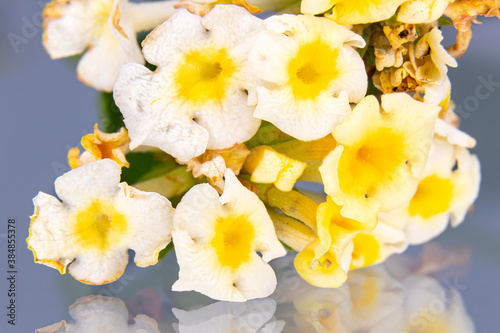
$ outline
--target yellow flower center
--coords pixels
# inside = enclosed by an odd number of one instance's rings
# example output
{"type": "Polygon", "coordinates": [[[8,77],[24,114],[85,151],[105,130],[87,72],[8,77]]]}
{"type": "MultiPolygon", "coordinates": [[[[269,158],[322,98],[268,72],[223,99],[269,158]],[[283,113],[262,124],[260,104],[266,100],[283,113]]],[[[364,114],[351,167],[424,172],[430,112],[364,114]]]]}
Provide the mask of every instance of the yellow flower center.
{"type": "Polygon", "coordinates": [[[120,241],[121,237],[127,232],[128,226],[125,216],[119,212],[110,204],[99,200],[95,200],[86,208],[76,213],[76,222],[74,228],[73,233],[76,238],[76,242],[84,249],[96,249],[104,251],[114,244],[120,241]]]}
{"type": "Polygon", "coordinates": [[[209,102],[216,102],[220,103],[228,94],[228,89],[231,79],[237,70],[233,60],[228,55],[225,49],[208,48],[201,50],[193,50],[186,54],[177,69],[174,78],[178,91],[177,92],[180,99],[197,104],[203,104],[209,102]]]}
{"type": "Polygon", "coordinates": [[[349,193],[359,195],[371,196],[375,194],[379,185],[393,181],[397,182],[397,168],[404,165],[407,159],[404,153],[404,142],[400,134],[395,133],[385,127],[380,129],[364,138],[363,143],[355,147],[346,147],[340,158],[338,168],[339,185],[341,190],[345,193],[349,193]]]}
{"type": "Polygon", "coordinates": [[[447,211],[450,207],[451,200],[453,195],[453,185],[450,179],[445,178],[441,178],[435,175],[433,175],[422,180],[419,184],[416,192],[410,202],[409,207],[409,212],[411,216],[419,215],[425,218],[429,218],[436,215],[447,211]]]}
{"type": "Polygon", "coordinates": [[[100,1],[95,1],[90,4],[91,8],[88,9],[94,13],[94,23],[92,24],[93,30],[93,38],[96,39],[103,33],[107,33],[111,34],[111,31],[108,26],[108,19],[111,14],[113,7],[113,0],[104,0],[100,1]]]}
{"type": "Polygon", "coordinates": [[[311,99],[315,98],[323,91],[328,88],[331,82],[338,77],[337,63],[338,55],[338,50],[332,48],[322,41],[318,39],[317,41],[301,45],[295,57],[290,62],[288,66],[289,83],[292,88],[293,94],[300,99],[311,99]]]}
{"type": "Polygon", "coordinates": [[[364,233],[359,233],[354,237],[353,241],[354,245],[354,249],[352,255],[352,261],[350,269],[353,269],[368,266],[374,264],[378,258],[380,250],[380,246],[376,239],[371,235],[364,233]]]}
{"type": "Polygon", "coordinates": [[[253,242],[255,238],[255,231],[253,226],[246,217],[242,216],[234,217],[230,216],[225,218],[219,218],[215,224],[215,235],[211,242],[211,246],[215,249],[219,262],[224,266],[236,269],[249,260],[253,249],[253,242]]]}

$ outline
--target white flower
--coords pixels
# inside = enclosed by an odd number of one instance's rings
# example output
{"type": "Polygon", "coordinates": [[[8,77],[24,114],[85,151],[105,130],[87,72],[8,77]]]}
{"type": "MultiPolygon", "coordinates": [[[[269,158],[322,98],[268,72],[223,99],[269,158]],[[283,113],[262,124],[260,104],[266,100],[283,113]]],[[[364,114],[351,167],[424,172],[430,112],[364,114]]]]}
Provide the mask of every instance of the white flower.
{"type": "Polygon", "coordinates": [[[284,320],[267,322],[273,318],[276,308],[276,302],[270,298],[262,298],[264,299],[251,300],[245,303],[217,302],[195,310],[189,311],[185,311],[174,308],[172,310],[173,314],[179,321],[178,331],[184,333],[197,333],[201,332],[208,333],[233,332],[250,333],[278,333],[282,331],[285,325],[284,320]]]}
{"type": "Polygon", "coordinates": [[[72,56],[85,52],[78,65],[77,72],[79,78],[88,85],[103,91],[111,91],[120,66],[129,62],[144,63],[136,37],[136,32],[150,30],[173,14],[175,1],[162,1],[138,4],[130,3],[126,0],[55,0],[46,6],[43,13],[44,23],[44,30],[43,43],[50,56],[54,59],[72,56]]]}
{"type": "Polygon", "coordinates": [[[253,117],[254,106],[248,105],[248,96],[255,88],[254,78],[247,66],[248,53],[255,34],[263,28],[263,22],[249,13],[242,7],[227,5],[218,5],[202,18],[183,9],[179,10],[172,18],[156,28],[146,39],[143,44],[144,56],[149,62],[159,67],[154,73],[139,64],[128,64],[121,69],[114,88],[114,98],[124,116],[131,140],[131,150],[142,144],[158,147],[184,162],[201,154],[207,149],[224,149],[249,139],[256,133],[261,121],[253,117]]]}
{"type": "Polygon", "coordinates": [[[111,333],[159,333],[158,324],[154,319],[142,314],[137,315],[134,319],[134,324],[128,325],[129,317],[129,313],[123,301],[119,298],[90,295],[79,299],[69,308],[69,312],[73,320],[69,322],[64,321],[42,328],[36,330],[36,333],[61,333],[65,332],[78,333],[102,332],[111,333]]]}
{"type": "Polygon", "coordinates": [[[29,248],[33,251],[35,261],[57,269],[63,274],[68,270],[77,280],[90,284],[103,284],[117,280],[123,273],[128,262],[128,249],[135,250],[135,263],[141,267],[157,264],[159,252],[170,242],[173,210],[169,201],[159,194],[139,191],[125,183],[119,183],[121,170],[118,164],[108,159],[104,159],[84,165],[67,173],[56,179],[55,188],[57,194],[63,203],[53,196],[40,192],[33,200],[35,207],[30,226],[29,248]]]}
{"type": "Polygon", "coordinates": [[[173,239],[178,263],[180,267],[179,278],[171,288],[175,291],[195,290],[215,299],[231,301],[240,301],[269,296],[276,288],[276,277],[268,261],[285,255],[286,251],[277,239],[273,224],[263,204],[254,193],[245,188],[238,180],[231,170],[226,169],[224,193],[219,197],[217,191],[208,184],[195,185],[184,197],[178,205],[174,216],[173,239]],[[256,252],[260,252],[261,258],[256,252]]]}
{"type": "Polygon", "coordinates": [[[453,227],[457,226],[464,220],[466,213],[478,194],[480,179],[480,166],[477,157],[471,154],[464,148],[452,145],[440,139],[435,139],[426,168],[420,179],[417,189],[409,203],[398,209],[387,213],[379,213],[380,219],[404,230],[410,244],[421,244],[435,237],[444,231],[450,220],[453,227]],[[457,170],[453,169],[457,163],[457,170]]]}
{"type": "Polygon", "coordinates": [[[305,15],[286,15],[273,16],[265,21],[267,30],[257,37],[249,58],[253,70],[265,83],[257,88],[258,102],[254,116],[271,122],[284,132],[304,141],[319,139],[332,132],[335,126],[343,122],[351,112],[349,102],[359,102],[365,95],[367,88],[367,77],[363,60],[353,47],[362,47],[366,44],[362,37],[328,19],[305,15]]]}

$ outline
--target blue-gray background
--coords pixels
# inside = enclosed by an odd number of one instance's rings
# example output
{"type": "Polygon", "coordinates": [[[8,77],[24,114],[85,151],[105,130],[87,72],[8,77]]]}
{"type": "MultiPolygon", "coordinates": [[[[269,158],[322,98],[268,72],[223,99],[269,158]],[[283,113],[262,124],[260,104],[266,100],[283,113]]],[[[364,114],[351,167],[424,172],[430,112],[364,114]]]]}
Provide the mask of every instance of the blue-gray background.
{"type": "MultiPolygon", "coordinates": [[[[61,276],[56,270],[33,263],[33,255],[26,247],[25,239],[28,235],[29,216],[33,211],[32,199],[39,191],[54,193],[53,180],[67,170],[66,155],[69,147],[77,146],[82,135],[90,132],[97,120],[97,92],[77,81],[73,64],[65,60],[52,61],[42,48],[40,16],[44,1],[11,1],[1,0],[0,5],[0,217],[0,332],[32,332],[37,328],[68,318],[67,307],[79,297],[93,293],[111,294],[121,297],[124,283],[101,287],[89,287],[81,285],[69,276],[61,276]],[[5,239],[8,218],[15,218],[17,231],[17,319],[15,328],[6,324],[7,288],[7,245],[5,239]],[[11,42],[14,37],[18,44],[11,42]]],[[[459,61],[459,68],[450,70],[449,74],[453,86],[452,97],[457,105],[462,105],[467,117],[462,117],[462,129],[477,138],[478,144],[474,151],[482,161],[482,191],[473,211],[459,228],[449,231],[437,239],[440,243],[450,245],[464,245],[470,247],[472,255],[468,275],[460,279],[466,305],[479,333],[498,332],[498,314],[500,294],[499,280],[500,276],[499,236],[500,232],[500,159],[499,155],[500,131],[500,87],[496,87],[489,98],[480,101],[476,97],[476,90],[480,83],[479,77],[487,78],[491,75],[493,81],[500,82],[500,20],[485,19],[484,24],[473,26],[474,35],[469,51],[459,61]]],[[[453,27],[445,30],[445,45],[453,42],[453,27]]],[[[133,276],[144,274],[144,270],[132,268],[128,271],[133,276]]],[[[150,268],[149,274],[153,273],[159,268],[150,268]]]]}

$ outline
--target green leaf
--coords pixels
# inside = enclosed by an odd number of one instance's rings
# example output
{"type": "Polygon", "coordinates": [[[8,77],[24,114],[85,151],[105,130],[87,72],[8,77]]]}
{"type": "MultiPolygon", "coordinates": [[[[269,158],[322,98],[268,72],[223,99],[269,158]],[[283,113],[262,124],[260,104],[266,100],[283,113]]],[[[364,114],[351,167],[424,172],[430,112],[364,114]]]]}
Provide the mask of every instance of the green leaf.
{"type": "Polygon", "coordinates": [[[248,149],[251,149],[257,146],[264,145],[270,145],[288,141],[293,140],[294,138],[280,131],[277,127],[270,123],[263,120],[260,127],[257,132],[250,140],[245,143],[248,149]]]}
{"type": "Polygon", "coordinates": [[[99,106],[100,112],[99,116],[100,120],[100,126],[101,130],[107,133],[111,133],[118,132],[120,128],[125,127],[123,120],[123,117],[119,109],[116,105],[114,101],[112,93],[108,93],[102,92],[99,97],[99,106]]]}
{"type": "Polygon", "coordinates": [[[441,26],[448,26],[453,25],[453,21],[447,17],[443,16],[441,16],[438,20],[438,25],[441,26]]]}
{"type": "Polygon", "coordinates": [[[123,168],[122,171],[121,180],[126,182],[131,185],[151,179],[161,176],[175,169],[178,165],[171,156],[163,152],[131,152],[126,155],[127,160],[130,164],[130,168],[123,168]]]}
{"type": "Polygon", "coordinates": [[[370,79],[368,82],[367,96],[368,95],[376,95],[381,91],[375,87],[373,83],[373,79],[370,79]]]}
{"type": "Polygon", "coordinates": [[[292,248],[285,243],[283,241],[279,240],[280,242],[287,251],[291,252],[295,252],[292,248]]]}
{"type": "Polygon", "coordinates": [[[160,251],[158,259],[159,261],[163,259],[174,247],[174,245],[172,241],[165,247],[165,248],[160,251]]]}
{"type": "Polygon", "coordinates": [[[399,23],[397,20],[397,17],[398,13],[396,12],[393,16],[386,20],[387,23],[394,26],[395,25],[399,23]]]}

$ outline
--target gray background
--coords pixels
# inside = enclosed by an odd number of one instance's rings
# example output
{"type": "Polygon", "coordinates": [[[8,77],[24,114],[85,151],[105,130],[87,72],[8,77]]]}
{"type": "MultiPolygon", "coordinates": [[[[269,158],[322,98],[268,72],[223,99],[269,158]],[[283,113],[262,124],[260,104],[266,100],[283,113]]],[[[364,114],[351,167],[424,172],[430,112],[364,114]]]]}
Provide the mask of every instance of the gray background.
{"type": "MultiPolygon", "coordinates": [[[[170,269],[174,274],[166,280],[171,284],[176,275],[172,255],[156,267],[144,270],[133,267],[127,269],[128,279],[103,287],[89,287],[76,282],[69,276],[61,276],[56,270],[33,263],[33,258],[24,241],[28,235],[29,216],[33,213],[32,199],[39,191],[54,194],[53,180],[67,170],[66,155],[69,147],[78,145],[82,135],[91,132],[97,118],[97,93],[77,80],[73,64],[66,60],[52,61],[41,46],[40,15],[44,1],[11,1],[1,0],[0,8],[0,176],[0,332],[31,332],[35,329],[67,318],[67,307],[79,297],[89,294],[102,293],[126,298],[128,294],[124,285],[134,283],[140,276],[149,275],[153,281],[157,270],[170,269]],[[8,217],[17,220],[17,262],[19,271],[17,285],[17,324],[15,328],[6,325],[7,288],[6,279],[6,226],[8,217]],[[9,32],[21,36],[24,41],[15,48],[9,40],[9,32]]],[[[474,100],[475,91],[480,82],[477,78],[492,75],[493,81],[500,82],[500,21],[486,18],[484,24],[473,26],[474,36],[469,50],[459,62],[459,69],[450,69],[450,78],[453,86],[452,97],[457,105],[463,105],[465,110],[473,110],[467,118],[462,120],[462,129],[478,139],[478,147],[474,150],[482,162],[482,188],[473,213],[469,214],[465,223],[455,230],[449,230],[437,239],[441,244],[470,246],[472,256],[468,274],[459,281],[466,288],[462,292],[468,310],[476,325],[477,333],[498,332],[498,315],[500,292],[498,285],[500,266],[499,246],[500,224],[500,161],[499,154],[500,86],[487,99],[479,101],[478,107],[466,104],[474,100]]],[[[453,27],[445,31],[445,44],[451,44],[453,40],[453,27]]]]}

